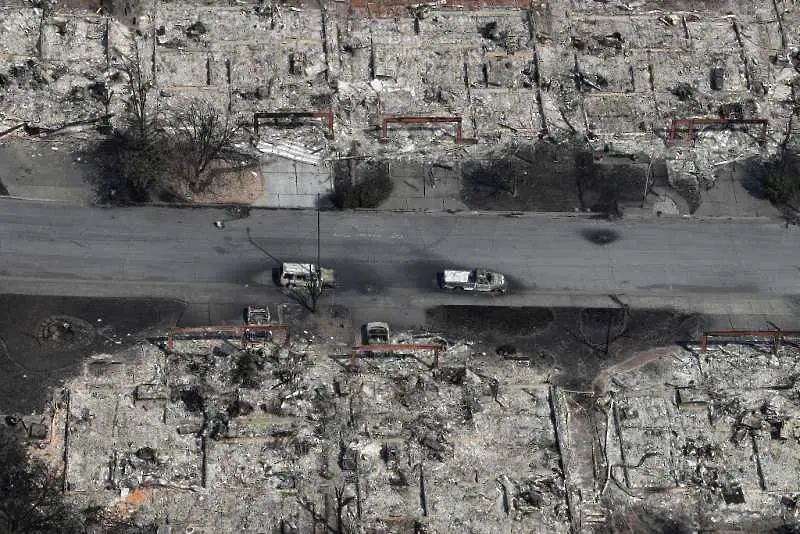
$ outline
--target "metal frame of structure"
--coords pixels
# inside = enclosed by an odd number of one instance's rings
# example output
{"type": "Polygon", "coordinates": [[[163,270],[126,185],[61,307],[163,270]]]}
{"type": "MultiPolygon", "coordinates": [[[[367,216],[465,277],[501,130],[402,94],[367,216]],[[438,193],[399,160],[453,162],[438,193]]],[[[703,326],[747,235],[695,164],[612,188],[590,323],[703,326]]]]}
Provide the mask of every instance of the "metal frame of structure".
{"type": "MultiPolygon", "coordinates": [[[[429,2],[421,2],[418,0],[350,0],[350,5],[353,10],[367,10],[372,17],[379,17],[398,16],[408,12],[409,10],[419,8],[433,8],[444,7],[448,4],[441,0],[433,0],[429,2]]],[[[529,1],[517,0],[460,0],[457,7],[460,9],[475,10],[487,7],[511,7],[523,9],[529,7],[529,1]]]]}
{"type": "Polygon", "coordinates": [[[260,120],[269,120],[276,122],[282,119],[288,119],[290,123],[297,123],[300,118],[309,118],[313,119],[322,118],[326,120],[328,132],[327,133],[327,138],[334,139],[334,117],[332,111],[321,111],[317,112],[301,111],[287,111],[283,112],[254,112],[254,131],[258,136],[260,120]]]}
{"type": "Polygon", "coordinates": [[[434,344],[376,344],[372,345],[359,345],[352,348],[351,355],[351,369],[358,369],[358,354],[369,352],[392,352],[422,350],[432,350],[434,354],[433,362],[430,368],[437,368],[439,363],[439,352],[442,346],[434,344]]]}
{"type": "Polygon", "coordinates": [[[774,353],[778,350],[782,341],[788,338],[800,338],[800,331],[775,329],[773,330],[719,330],[704,332],[701,343],[701,349],[704,353],[708,347],[709,338],[719,338],[736,339],[757,337],[758,338],[765,338],[771,341],[774,353]]]}
{"type": "Polygon", "coordinates": [[[252,333],[282,331],[286,333],[285,345],[289,340],[289,326],[284,324],[273,324],[271,325],[224,325],[193,327],[185,327],[170,329],[167,335],[167,349],[172,351],[174,347],[174,340],[176,336],[182,336],[191,334],[214,335],[218,337],[223,337],[223,334],[230,333],[237,334],[233,337],[239,338],[243,348],[251,344],[256,344],[248,336],[252,333]]]}
{"type": "Polygon", "coordinates": [[[678,131],[680,129],[686,128],[687,138],[683,144],[688,145],[694,142],[694,137],[696,126],[709,125],[721,125],[725,126],[738,125],[761,125],[761,130],[760,143],[765,143],[768,124],[768,119],[735,119],[713,118],[689,118],[687,119],[673,119],[669,132],[668,140],[670,145],[675,145],[678,131]]]}
{"type": "Polygon", "coordinates": [[[382,139],[388,138],[388,126],[390,123],[399,124],[416,124],[439,123],[456,123],[456,144],[462,144],[462,118],[453,116],[449,117],[443,116],[436,116],[432,117],[426,116],[396,116],[394,117],[384,117],[382,121],[381,134],[382,139]]]}

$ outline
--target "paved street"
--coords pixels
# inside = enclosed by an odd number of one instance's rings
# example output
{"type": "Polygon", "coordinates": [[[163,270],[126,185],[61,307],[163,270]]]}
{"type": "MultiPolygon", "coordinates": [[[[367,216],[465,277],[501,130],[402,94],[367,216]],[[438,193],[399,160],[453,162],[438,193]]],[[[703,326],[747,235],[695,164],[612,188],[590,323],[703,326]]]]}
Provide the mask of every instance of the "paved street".
{"type": "MultiPolygon", "coordinates": [[[[502,299],[447,296],[434,291],[436,269],[480,265],[508,274],[513,292],[503,303],[553,305],[578,299],[611,303],[608,294],[657,307],[672,303],[712,313],[716,305],[721,312],[743,305],[742,312],[787,314],[792,311],[800,264],[800,230],[769,220],[704,220],[682,219],[625,220],[612,223],[584,218],[535,215],[516,218],[490,215],[363,213],[321,213],[321,264],[337,269],[342,285],[333,298],[339,302],[370,307],[424,305],[468,300],[496,304],[502,299]]],[[[227,218],[221,210],[145,208],[101,209],[5,200],[0,215],[0,292],[114,296],[153,296],[183,298],[192,302],[233,302],[276,295],[269,273],[278,261],[314,261],[316,254],[316,213],[301,211],[254,211],[249,218],[227,222],[222,230],[215,228],[212,221],[227,218]]]]}

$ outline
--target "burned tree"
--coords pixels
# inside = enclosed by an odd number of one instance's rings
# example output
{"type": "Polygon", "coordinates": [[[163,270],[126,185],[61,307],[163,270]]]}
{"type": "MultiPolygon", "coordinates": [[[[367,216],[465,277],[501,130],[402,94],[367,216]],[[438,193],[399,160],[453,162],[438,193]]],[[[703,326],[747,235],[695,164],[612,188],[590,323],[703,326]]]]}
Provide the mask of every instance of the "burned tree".
{"type": "Polygon", "coordinates": [[[330,199],[335,207],[339,209],[368,208],[376,208],[389,197],[393,189],[393,184],[389,171],[388,163],[382,162],[365,162],[356,166],[352,160],[343,160],[334,162],[334,191],[330,199]]]}
{"type": "Polygon", "coordinates": [[[763,180],[763,186],[767,197],[774,203],[778,205],[786,205],[794,203],[800,195],[800,151],[794,150],[790,148],[785,148],[778,159],[768,166],[767,172],[763,180]]]}
{"type": "Polygon", "coordinates": [[[234,156],[240,161],[243,157],[231,148],[236,128],[232,126],[229,115],[200,100],[193,100],[185,107],[167,116],[161,113],[155,99],[153,75],[147,65],[147,58],[135,41],[129,55],[122,55],[118,64],[120,80],[124,80],[124,94],[125,114],[117,130],[89,153],[86,159],[99,162],[102,171],[98,185],[99,200],[113,203],[146,202],[154,198],[166,201],[186,201],[187,191],[195,194],[207,192],[219,170],[214,167],[214,162],[229,160],[234,156]]]}
{"type": "Polygon", "coordinates": [[[126,129],[118,134],[120,144],[115,163],[125,177],[139,199],[146,200],[150,194],[163,187],[167,172],[168,162],[172,160],[168,143],[164,143],[163,132],[159,124],[157,107],[150,100],[151,91],[154,85],[152,77],[143,66],[143,58],[138,44],[134,42],[131,55],[122,57],[121,69],[126,74],[126,129]]]}
{"type": "Polygon", "coordinates": [[[133,42],[131,55],[121,55],[119,68],[125,79],[124,103],[125,111],[120,127],[98,145],[92,148],[88,158],[99,162],[101,173],[97,184],[98,195],[102,201],[114,203],[146,202],[153,196],[163,196],[168,176],[168,162],[172,161],[169,145],[164,142],[162,130],[159,123],[157,108],[150,99],[154,81],[143,64],[143,58],[138,44],[133,42]]]}
{"type": "Polygon", "coordinates": [[[353,502],[356,496],[346,483],[334,486],[333,491],[334,502],[330,504],[330,498],[328,493],[324,494],[324,506],[318,508],[313,501],[298,494],[296,498],[299,505],[310,514],[315,525],[319,523],[324,526],[324,531],[333,534],[347,534],[353,531],[350,521],[348,521],[347,512],[349,507],[353,502]],[[335,523],[330,520],[330,511],[335,514],[333,519],[335,523]],[[329,510],[331,504],[333,504],[333,510],[329,510]]]}
{"type": "Polygon", "coordinates": [[[165,193],[169,191],[167,166],[170,159],[168,150],[153,138],[146,139],[130,135],[126,132],[118,132],[102,142],[95,152],[103,172],[98,194],[103,201],[121,204],[147,202],[153,197],[165,197],[165,193]]]}
{"type": "Polygon", "coordinates": [[[78,522],[76,514],[63,500],[62,479],[40,460],[30,457],[27,452],[22,438],[13,429],[6,426],[0,426],[0,531],[6,533],[18,533],[77,532],[78,522]]]}
{"type": "Polygon", "coordinates": [[[125,102],[127,114],[126,118],[130,132],[140,140],[152,139],[157,134],[156,121],[156,112],[151,110],[151,105],[149,101],[149,95],[153,85],[153,79],[143,70],[141,53],[138,44],[134,42],[132,56],[122,56],[121,69],[127,77],[126,83],[127,95],[125,102]]]}
{"type": "Polygon", "coordinates": [[[232,142],[236,129],[231,124],[229,115],[222,113],[213,106],[198,100],[193,100],[187,107],[180,111],[172,118],[170,125],[175,133],[175,142],[182,154],[183,176],[192,192],[198,193],[207,190],[213,181],[213,175],[209,171],[209,167],[212,162],[232,155],[232,142]]]}

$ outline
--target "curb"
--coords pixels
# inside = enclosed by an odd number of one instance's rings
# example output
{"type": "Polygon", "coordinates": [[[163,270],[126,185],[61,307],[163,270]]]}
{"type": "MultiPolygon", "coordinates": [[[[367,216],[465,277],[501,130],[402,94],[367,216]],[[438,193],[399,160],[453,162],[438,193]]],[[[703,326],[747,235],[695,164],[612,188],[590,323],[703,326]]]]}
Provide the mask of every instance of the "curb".
{"type": "Polygon", "coordinates": [[[83,204],[71,201],[58,199],[35,198],[29,197],[23,197],[12,195],[0,195],[0,200],[6,199],[22,201],[31,202],[52,203],[56,203],[72,205],[76,206],[91,207],[93,204],[83,204]]]}
{"type": "MultiPolygon", "coordinates": [[[[711,216],[671,215],[653,216],[635,215],[610,218],[602,214],[589,212],[500,211],[470,210],[390,209],[386,210],[366,208],[341,210],[323,209],[319,211],[330,213],[398,214],[415,215],[445,215],[479,217],[530,218],[539,217],[599,220],[612,224],[625,221],[676,220],[713,221],[728,220],[734,222],[760,221],[765,222],[786,222],[785,217],[755,216],[733,216],[729,215],[711,216]]],[[[6,199],[19,201],[60,204],[100,209],[137,208],[202,209],[244,209],[262,211],[282,211],[315,212],[316,208],[255,206],[244,204],[222,203],[217,204],[203,203],[186,204],[182,203],[153,202],[145,204],[136,204],[116,206],[91,203],[84,204],[66,200],[24,197],[9,195],[1,195],[0,200],[6,199]]]]}

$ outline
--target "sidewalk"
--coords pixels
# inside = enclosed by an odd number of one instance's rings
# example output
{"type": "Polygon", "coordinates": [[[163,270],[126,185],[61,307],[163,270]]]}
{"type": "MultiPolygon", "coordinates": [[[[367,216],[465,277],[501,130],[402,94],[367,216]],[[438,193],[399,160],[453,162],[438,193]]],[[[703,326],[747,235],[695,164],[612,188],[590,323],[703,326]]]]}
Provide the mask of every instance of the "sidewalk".
{"type": "Polygon", "coordinates": [[[261,170],[264,181],[264,193],[250,206],[255,207],[301,209],[315,208],[317,204],[317,199],[324,200],[333,192],[333,185],[330,166],[323,161],[317,165],[295,161],[279,157],[262,158],[261,170]]]}
{"type": "Polygon", "coordinates": [[[91,205],[95,197],[94,189],[87,179],[93,170],[92,166],[78,160],[72,151],[72,144],[68,139],[5,139],[0,145],[0,180],[7,189],[9,196],[27,199],[58,201],[82,205],[91,205]]]}
{"type": "MultiPolygon", "coordinates": [[[[74,152],[75,142],[69,139],[53,137],[40,139],[6,138],[0,145],[0,181],[6,188],[10,197],[34,200],[65,202],[80,205],[91,205],[96,197],[89,179],[94,171],[91,165],[79,160],[74,152]]],[[[390,172],[394,183],[392,194],[374,211],[464,212],[471,211],[461,199],[461,180],[456,170],[442,167],[428,167],[410,162],[391,162],[390,172]]],[[[318,164],[306,163],[277,156],[265,156],[261,162],[265,192],[250,206],[258,208],[291,209],[314,209],[318,200],[325,202],[334,189],[330,163],[320,160],[318,164]]],[[[713,188],[701,191],[701,206],[690,216],[699,218],[732,217],[742,218],[755,217],[781,218],[781,213],[759,191],[758,177],[751,174],[746,165],[732,167],[722,174],[713,188]]],[[[677,192],[657,186],[657,194],[649,195],[645,205],[624,206],[624,218],[688,215],[688,206],[677,192]]]]}
{"type": "Polygon", "coordinates": [[[707,190],[700,190],[701,204],[694,215],[707,217],[742,216],[755,216],[780,217],[780,211],[766,198],[761,185],[761,180],[764,170],[751,165],[741,164],[733,164],[727,168],[720,169],[718,178],[714,186],[707,190]]]}
{"type": "Polygon", "coordinates": [[[441,167],[433,167],[427,168],[414,163],[398,162],[391,165],[390,172],[393,182],[393,189],[388,199],[383,202],[377,209],[382,210],[425,211],[471,211],[461,200],[461,185],[459,177],[455,171],[441,167]]]}

